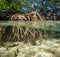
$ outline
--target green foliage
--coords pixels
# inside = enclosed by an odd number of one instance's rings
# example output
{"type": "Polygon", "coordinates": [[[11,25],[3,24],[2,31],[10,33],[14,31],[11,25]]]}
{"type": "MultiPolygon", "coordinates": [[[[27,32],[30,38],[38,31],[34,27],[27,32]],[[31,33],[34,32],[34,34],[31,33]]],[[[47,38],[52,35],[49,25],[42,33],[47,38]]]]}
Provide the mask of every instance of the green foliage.
{"type": "Polygon", "coordinates": [[[6,8],[7,4],[6,5],[6,0],[0,0],[0,9],[6,8]]]}
{"type": "Polygon", "coordinates": [[[25,0],[0,0],[0,10],[4,9],[6,11],[13,11],[24,12],[23,6],[24,7],[30,7],[30,3],[25,0]]]}
{"type": "Polygon", "coordinates": [[[60,0],[55,0],[55,4],[56,3],[60,2],[60,0]]]}
{"type": "Polygon", "coordinates": [[[60,1],[60,0],[48,0],[47,2],[48,4],[52,4],[59,3],[60,1]]]}
{"type": "MultiPolygon", "coordinates": [[[[3,10],[13,12],[13,11],[18,12],[22,12],[29,11],[22,8],[31,8],[32,2],[29,0],[29,2],[26,0],[0,0],[0,10],[3,10]]],[[[47,5],[54,4],[60,2],[60,0],[47,0],[47,5]]],[[[39,4],[40,4],[43,3],[41,2],[45,0],[33,0],[34,2],[38,3],[38,5],[38,6],[36,6],[34,4],[34,9],[40,9],[39,6],[38,8],[39,4]]],[[[46,6],[45,4],[44,8],[46,6]]],[[[40,6],[40,7],[41,7],[42,6],[40,6]]]]}

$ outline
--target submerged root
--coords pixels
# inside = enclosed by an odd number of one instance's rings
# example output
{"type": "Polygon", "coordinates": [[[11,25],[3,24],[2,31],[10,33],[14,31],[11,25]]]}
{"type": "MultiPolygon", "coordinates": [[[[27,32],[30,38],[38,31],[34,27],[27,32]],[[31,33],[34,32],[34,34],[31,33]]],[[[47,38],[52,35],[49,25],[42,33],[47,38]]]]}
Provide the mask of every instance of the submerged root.
{"type": "Polygon", "coordinates": [[[5,27],[5,30],[3,27],[2,31],[3,29],[2,34],[2,36],[1,41],[4,42],[8,42],[6,41],[12,42],[21,41],[26,42],[24,43],[31,42],[33,44],[35,44],[35,41],[39,39],[40,40],[44,39],[44,35],[48,36],[46,37],[47,39],[49,35],[47,31],[39,30],[35,29],[31,29],[22,27],[18,27],[14,26],[15,27],[9,26],[7,27],[5,27]],[[4,31],[4,32],[3,33],[3,31],[4,31]]]}

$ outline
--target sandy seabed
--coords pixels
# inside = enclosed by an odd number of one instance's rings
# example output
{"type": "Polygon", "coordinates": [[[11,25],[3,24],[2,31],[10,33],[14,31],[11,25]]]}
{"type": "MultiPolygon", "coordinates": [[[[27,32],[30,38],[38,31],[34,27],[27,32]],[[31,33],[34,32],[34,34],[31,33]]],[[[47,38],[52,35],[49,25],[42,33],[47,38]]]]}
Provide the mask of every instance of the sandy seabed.
{"type": "Polygon", "coordinates": [[[39,39],[38,41],[37,39],[36,44],[34,47],[32,44],[28,43],[19,42],[9,43],[11,42],[4,43],[4,47],[1,46],[0,49],[0,57],[60,57],[60,40],[52,39],[54,40],[44,40],[40,43],[39,39]]]}

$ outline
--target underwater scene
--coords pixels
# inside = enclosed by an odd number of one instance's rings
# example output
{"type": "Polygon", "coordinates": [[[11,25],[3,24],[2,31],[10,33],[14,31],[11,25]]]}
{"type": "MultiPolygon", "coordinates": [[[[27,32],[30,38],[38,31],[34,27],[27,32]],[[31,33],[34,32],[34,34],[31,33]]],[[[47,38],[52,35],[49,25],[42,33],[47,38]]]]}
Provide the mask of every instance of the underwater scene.
{"type": "Polygon", "coordinates": [[[30,22],[28,21],[29,22],[25,22],[11,21],[0,21],[0,57],[60,57],[60,21],[37,21],[39,22],[35,21],[30,22]]]}

